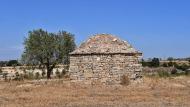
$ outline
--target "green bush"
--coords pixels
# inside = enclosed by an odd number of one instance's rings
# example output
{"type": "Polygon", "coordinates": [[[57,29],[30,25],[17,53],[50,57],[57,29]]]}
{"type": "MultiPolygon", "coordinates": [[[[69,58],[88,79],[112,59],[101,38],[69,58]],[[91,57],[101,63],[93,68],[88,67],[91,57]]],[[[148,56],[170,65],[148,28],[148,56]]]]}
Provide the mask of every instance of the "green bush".
{"type": "Polygon", "coordinates": [[[34,79],[34,73],[33,72],[29,72],[29,79],[34,79]]]}
{"type": "Polygon", "coordinates": [[[173,69],[171,72],[172,76],[173,75],[177,74],[177,69],[173,69]]]}
{"type": "Polygon", "coordinates": [[[170,67],[174,66],[174,62],[170,61],[168,64],[168,67],[170,67]]]}
{"type": "Polygon", "coordinates": [[[167,63],[163,63],[162,67],[163,66],[164,67],[168,67],[168,64],[167,63]]]}
{"type": "Polygon", "coordinates": [[[184,64],[180,66],[179,65],[175,67],[178,69],[185,71],[189,68],[189,66],[185,64],[184,64]]]}
{"type": "Polygon", "coordinates": [[[35,74],[35,79],[40,79],[40,74],[41,73],[37,72],[35,74]]]}
{"type": "Polygon", "coordinates": [[[14,80],[19,81],[23,80],[24,76],[23,75],[18,73],[17,71],[15,74],[15,76],[14,80]]]}
{"type": "Polygon", "coordinates": [[[18,72],[16,72],[15,75],[15,80],[19,80],[20,78],[20,76],[18,72]]]}
{"type": "Polygon", "coordinates": [[[3,77],[5,81],[7,81],[7,77],[8,73],[3,73],[3,77]]]}
{"type": "Polygon", "coordinates": [[[62,76],[65,76],[67,72],[64,68],[62,71],[62,76]]]}
{"type": "Polygon", "coordinates": [[[158,74],[159,77],[170,77],[170,73],[169,72],[159,71],[158,74]]]}
{"type": "Polygon", "coordinates": [[[186,70],[185,73],[185,75],[190,75],[190,71],[188,70],[186,70]]]}
{"type": "Polygon", "coordinates": [[[24,79],[30,79],[30,80],[34,79],[34,75],[33,72],[29,72],[26,74],[25,75],[26,78],[24,79]]]}
{"type": "Polygon", "coordinates": [[[62,76],[58,69],[57,69],[55,73],[56,73],[56,77],[59,78],[63,77],[62,76]]]}
{"type": "Polygon", "coordinates": [[[24,72],[23,77],[25,79],[29,79],[28,73],[26,72],[24,72]]]}
{"type": "Polygon", "coordinates": [[[43,69],[42,72],[42,74],[41,74],[44,79],[46,74],[46,73],[43,69]]]}
{"type": "Polygon", "coordinates": [[[4,73],[3,72],[1,66],[0,69],[0,74],[4,73]]]}
{"type": "Polygon", "coordinates": [[[141,62],[143,67],[147,67],[145,66],[150,67],[159,67],[160,66],[160,62],[159,58],[154,58],[150,61],[144,61],[144,60],[143,58],[141,62]]]}

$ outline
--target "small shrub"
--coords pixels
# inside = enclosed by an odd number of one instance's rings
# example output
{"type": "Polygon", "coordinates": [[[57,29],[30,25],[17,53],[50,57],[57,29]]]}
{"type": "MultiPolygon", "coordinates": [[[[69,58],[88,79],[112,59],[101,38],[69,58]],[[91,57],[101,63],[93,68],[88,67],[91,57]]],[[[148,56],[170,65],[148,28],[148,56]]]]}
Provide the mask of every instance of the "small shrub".
{"type": "Polygon", "coordinates": [[[127,75],[123,75],[121,78],[121,85],[128,86],[130,84],[130,80],[128,76],[127,75]]]}
{"type": "Polygon", "coordinates": [[[18,73],[17,71],[15,74],[15,76],[14,80],[19,81],[23,80],[24,75],[23,77],[23,75],[18,73]]]}
{"type": "Polygon", "coordinates": [[[170,67],[174,66],[175,62],[174,64],[171,60],[168,64],[168,67],[170,67]]]}
{"type": "Polygon", "coordinates": [[[172,76],[173,75],[177,74],[177,69],[173,69],[171,72],[172,76]]]}
{"type": "Polygon", "coordinates": [[[29,66],[26,67],[27,70],[31,70],[33,68],[29,66]]]}
{"type": "Polygon", "coordinates": [[[29,72],[28,75],[28,79],[34,79],[34,75],[33,72],[29,72]]]}
{"type": "Polygon", "coordinates": [[[159,71],[158,74],[159,77],[170,77],[170,76],[169,72],[159,71]]]}
{"type": "Polygon", "coordinates": [[[37,72],[35,74],[35,79],[39,79],[40,78],[40,74],[41,73],[37,72]]]}
{"type": "Polygon", "coordinates": [[[0,69],[0,74],[4,73],[3,72],[1,66],[0,69]]]}
{"type": "Polygon", "coordinates": [[[60,72],[59,73],[58,68],[55,73],[56,73],[56,77],[61,78],[62,76],[60,72]]]}
{"type": "Polygon", "coordinates": [[[3,77],[5,81],[7,81],[7,77],[8,73],[3,73],[3,77]]]}
{"type": "Polygon", "coordinates": [[[185,75],[190,75],[190,71],[188,70],[186,70],[185,73],[185,75]]]}
{"type": "Polygon", "coordinates": [[[20,74],[20,78],[23,82],[24,78],[24,74],[20,74]]]}
{"type": "Polygon", "coordinates": [[[28,73],[24,72],[23,77],[25,79],[29,79],[28,73]]]}
{"type": "Polygon", "coordinates": [[[67,72],[64,68],[62,71],[62,74],[60,75],[65,76],[67,72]]]}
{"type": "Polygon", "coordinates": [[[42,74],[41,74],[44,79],[46,74],[46,73],[43,69],[42,72],[42,74]]]}
{"type": "Polygon", "coordinates": [[[65,71],[68,71],[69,69],[69,65],[66,65],[64,68],[65,71]]]}
{"type": "Polygon", "coordinates": [[[15,75],[15,80],[20,80],[20,76],[18,72],[16,72],[15,75]]]}
{"type": "Polygon", "coordinates": [[[24,79],[29,79],[30,80],[34,79],[34,76],[33,72],[24,72],[24,76],[23,74],[24,79]]]}
{"type": "Polygon", "coordinates": [[[186,64],[182,64],[182,65],[175,64],[175,66],[174,64],[175,68],[185,71],[190,67],[186,64]]]}
{"type": "Polygon", "coordinates": [[[164,67],[168,67],[168,64],[167,63],[163,63],[162,67],[163,66],[164,67]]]}

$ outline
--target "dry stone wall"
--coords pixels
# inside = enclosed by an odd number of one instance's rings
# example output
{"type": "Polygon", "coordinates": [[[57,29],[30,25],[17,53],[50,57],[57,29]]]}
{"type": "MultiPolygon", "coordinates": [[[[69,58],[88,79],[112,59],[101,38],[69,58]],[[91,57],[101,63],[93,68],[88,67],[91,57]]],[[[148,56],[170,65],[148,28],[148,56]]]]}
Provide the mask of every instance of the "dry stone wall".
{"type": "Polygon", "coordinates": [[[98,55],[72,55],[70,58],[70,67],[69,72],[71,80],[76,81],[85,81],[89,83],[96,82],[102,83],[105,84],[119,84],[121,81],[121,77],[124,75],[129,75],[127,76],[131,79],[136,79],[141,71],[142,71],[142,67],[140,63],[139,65],[139,60],[138,56],[131,56],[123,54],[114,54],[112,55],[106,54],[98,55]]]}

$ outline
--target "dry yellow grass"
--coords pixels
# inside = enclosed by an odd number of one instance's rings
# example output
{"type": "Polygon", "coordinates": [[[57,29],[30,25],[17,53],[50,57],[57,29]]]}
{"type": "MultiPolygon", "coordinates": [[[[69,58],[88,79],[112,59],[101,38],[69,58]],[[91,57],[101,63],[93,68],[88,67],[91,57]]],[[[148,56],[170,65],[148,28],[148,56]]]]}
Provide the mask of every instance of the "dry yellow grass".
{"type": "Polygon", "coordinates": [[[30,81],[20,82],[9,82],[11,83],[4,82],[0,82],[0,107],[66,107],[124,107],[190,107],[190,77],[163,78],[149,78],[145,77],[141,83],[131,84],[128,86],[103,86],[99,85],[97,86],[87,85],[76,83],[72,83],[68,81],[64,80],[57,81],[39,82],[30,81]]]}

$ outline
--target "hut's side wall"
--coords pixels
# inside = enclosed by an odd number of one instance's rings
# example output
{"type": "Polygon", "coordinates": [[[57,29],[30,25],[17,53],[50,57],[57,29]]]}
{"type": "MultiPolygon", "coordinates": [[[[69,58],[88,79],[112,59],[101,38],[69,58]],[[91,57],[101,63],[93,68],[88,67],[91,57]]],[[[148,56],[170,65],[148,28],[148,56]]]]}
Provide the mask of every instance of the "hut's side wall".
{"type": "Polygon", "coordinates": [[[72,80],[81,81],[85,81],[89,82],[96,81],[103,83],[112,83],[110,84],[120,83],[121,77],[121,76],[126,75],[128,75],[130,79],[131,78],[135,78],[136,74],[138,74],[141,70],[142,68],[140,63],[139,65],[139,58],[136,56],[129,56],[123,55],[117,54],[119,55],[75,55],[70,57],[70,67],[69,74],[70,72],[70,77],[72,80]]]}

